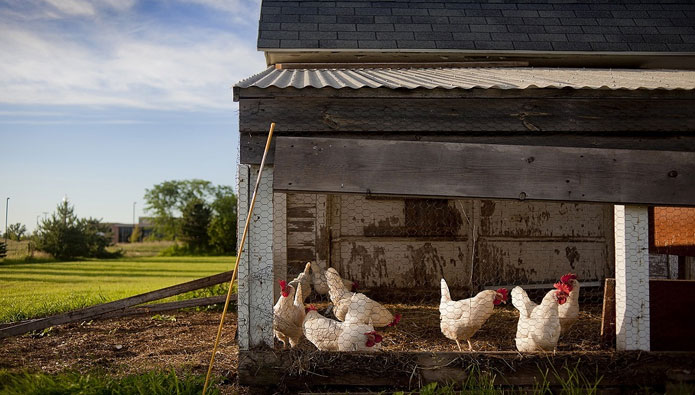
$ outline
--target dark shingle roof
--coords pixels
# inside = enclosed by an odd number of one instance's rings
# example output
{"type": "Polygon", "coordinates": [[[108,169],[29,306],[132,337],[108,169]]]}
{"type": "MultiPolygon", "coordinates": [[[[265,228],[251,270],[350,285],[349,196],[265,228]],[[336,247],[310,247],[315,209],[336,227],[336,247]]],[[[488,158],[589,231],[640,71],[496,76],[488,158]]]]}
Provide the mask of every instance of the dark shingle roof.
{"type": "Polygon", "coordinates": [[[542,0],[521,1],[499,0],[447,0],[416,1],[404,0],[376,1],[360,0],[346,1],[264,0],[262,4],[258,44],[259,49],[344,49],[479,50],[655,52],[695,52],[695,2],[691,0],[542,0]]]}

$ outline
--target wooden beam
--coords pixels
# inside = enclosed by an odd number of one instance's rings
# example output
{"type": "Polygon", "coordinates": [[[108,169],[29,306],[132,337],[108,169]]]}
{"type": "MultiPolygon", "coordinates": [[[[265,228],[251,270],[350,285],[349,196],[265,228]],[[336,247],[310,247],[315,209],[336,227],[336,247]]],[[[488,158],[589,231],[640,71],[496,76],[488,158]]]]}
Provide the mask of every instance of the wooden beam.
{"type": "Polygon", "coordinates": [[[607,135],[617,135],[628,132],[666,133],[695,131],[695,99],[654,100],[649,98],[637,99],[532,98],[481,99],[378,98],[306,98],[246,99],[239,102],[240,133],[257,133],[263,131],[271,120],[277,122],[279,135],[291,132],[356,133],[382,133],[463,134],[477,132],[511,133],[560,132],[595,132],[607,135]]]}
{"type": "Polygon", "coordinates": [[[446,198],[485,198],[672,205],[695,206],[695,153],[684,152],[524,146],[519,145],[477,144],[290,137],[279,137],[276,142],[274,188],[279,191],[331,193],[348,193],[446,198]]]}
{"type": "MultiPolygon", "coordinates": [[[[463,133],[455,135],[449,134],[417,133],[369,133],[353,134],[344,132],[334,133],[322,132],[320,133],[288,133],[284,136],[297,137],[352,138],[384,140],[445,142],[460,143],[495,144],[541,146],[556,146],[594,148],[681,151],[695,151],[695,135],[684,135],[664,133],[637,133],[608,136],[596,133],[502,133],[463,133]]],[[[264,150],[266,139],[266,134],[240,133],[240,164],[260,164],[264,150]]],[[[274,164],[275,144],[274,140],[265,163],[274,164]]]]}
{"type": "Polygon", "coordinates": [[[255,387],[273,387],[288,390],[313,388],[350,387],[375,389],[380,388],[411,390],[432,382],[459,384],[465,382],[472,366],[494,375],[494,384],[500,386],[514,386],[528,389],[534,387],[542,377],[542,372],[550,371],[547,378],[551,386],[560,393],[562,381],[555,373],[565,376],[565,367],[572,369],[576,368],[592,383],[600,376],[599,389],[615,387],[635,390],[648,387],[661,387],[673,381],[680,380],[687,382],[695,382],[695,373],[685,367],[695,366],[695,353],[581,352],[581,364],[577,364],[577,352],[538,353],[496,352],[462,353],[450,352],[398,352],[360,353],[274,350],[270,351],[254,350],[250,351],[240,351],[238,373],[240,385],[255,387]]]}
{"type": "Polygon", "coordinates": [[[10,326],[0,329],[0,338],[18,335],[32,331],[44,329],[48,327],[92,318],[104,314],[126,309],[130,307],[187,292],[226,282],[230,280],[232,275],[232,271],[231,271],[164,288],[115,301],[85,308],[10,326]]]}
{"type": "MultiPolygon", "coordinates": [[[[226,295],[220,295],[211,297],[199,298],[163,303],[137,306],[122,310],[119,310],[94,317],[93,319],[102,319],[156,313],[178,310],[184,308],[198,307],[224,303],[226,299],[226,295]]],[[[232,295],[232,301],[236,301],[236,295],[232,295]]]]}

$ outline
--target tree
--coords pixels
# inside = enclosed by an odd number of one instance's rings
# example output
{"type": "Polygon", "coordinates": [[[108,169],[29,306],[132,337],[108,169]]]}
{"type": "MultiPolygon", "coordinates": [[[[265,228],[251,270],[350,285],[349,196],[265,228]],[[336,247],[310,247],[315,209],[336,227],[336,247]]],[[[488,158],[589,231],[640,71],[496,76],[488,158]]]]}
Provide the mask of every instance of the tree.
{"type": "Polygon", "coordinates": [[[210,244],[214,251],[221,254],[232,254],[236,253],[237,231],[237,198],[230,186],[219,186],[216,192],[216,197],[211,206],[213,213],[213,217],[208,228],[208,234],[210,237],[210,244]]]}
{"type": "Polygon", "coordinates": [[[145,194],[146,210],[152,214],[155,227],[155,233],[166,239],[175,239],[181,235],[181,220],[177,217],[182,214],[185,207],[194,199],[199,199],[205,201],[214,196],[215,189],[212,183],[208,181],[197,179],[190,180],[173,180],[167,181],[154,185],[152,189],[146,189],[145,194]]]}
{"type": "Polygon", "coordinates": [[[23,238],[26,233],[26,226],[20,223],[15,223],[17,224],[12,224],[8,226],[7,234],[6,237],[12,240],[19,241],[23,238]]]}
{"type": "Polygon", "coordinates": [[[129,241],[130,243],[134,243],[139,242],[142,235],[141,229],[140,228],[138,224],[136,224],[133,229],[133,231],[129,237],[129,241]]]}
{"type": "Polygon", "coordinates": [[[106,247],[111,244],[111,232],[108,226],[93,218],[81,219],[74,214],[74,207],[70,205],[67,199],[58,205],[56,211],[47,219],[41,221],[35,235],[36,249],[44,251],[59,259],[65,260],[80,257],[95,257],[99,258],[113,256],[106,251],[106,247]]]}
{"type": "Polygon", "coordinates": [[[206,202],[198,198],[192,198],[183,210],[182,221],[182,239],[188,246],[191,251],[201,252],[207,250],[209,246],[208,225],[209,227],[212,212],[206,202]]]}

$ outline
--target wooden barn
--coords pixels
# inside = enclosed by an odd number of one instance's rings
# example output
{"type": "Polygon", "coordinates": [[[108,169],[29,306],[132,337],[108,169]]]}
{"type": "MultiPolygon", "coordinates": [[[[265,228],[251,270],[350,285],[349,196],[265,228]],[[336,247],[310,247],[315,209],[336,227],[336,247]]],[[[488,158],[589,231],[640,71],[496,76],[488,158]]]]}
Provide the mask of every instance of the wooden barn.
{"type": "MultiPolygon", "coordinates": [[[[440,279],[445,278],[456,295],[464,298],[486,289],[519,285],[528,290],[551,288],[560,276],[574,272],[581,280],[584,303],[605,327],[587,327],[598,340],[601,331],[614,331],[617,350],[651,350],[650,277],[684,278],[691,248],[665,249],[673,238],[692,244],[695,222],[683,218],[695,202],[695,7],[690,2],[561,0],[518,2],[486,0],[456,1],[262,1],[257,49],[265,52],[268,68],[234,85],[234,100],[239,102],[240,161],[239,168],[239,217],[245,219],[271,121],[278,125],[260,185],[245,255],[239,270],[239,317],[240,377],[243,384],[257,385],[278,379],[277,366],[295,366],[294,380],[311,380],[283,353],[262,353],[258,348],[273,347],[273,306],[279,295],[277,280],[294,278],[307,263],[336,269],[342,277],[357,281],[372,299],[402,306],[406,323],[413,300],[439,300],[440,279]],[[615,278],[614,322],[606,317],[603,295],[606,278],[615,278]]],[[[411,384],[417,368],[404,374],[374,377],[371,382],[411,384]]],[[[355,371],[334,379],[333,384],[362,383],[355,371]]],[[[680,337],[661,349],[679,349],[693,340],[680,337]]],[[[516,351],[512,346],[481,346],[483,350],[502,352],[516,351]]],[[[419,381],[441,380],[446,378],[421,371],[419,381]]],[[[584,352],[606,350],[597,340],[584,352]]],[[[660,296],[669,286],[651,284],[660,296]]],[[[423,351],[456,351],[433,346],[423,351]]],[[[421,349],[390,349],[409,354],[421,349]]],[[[439,328],[435,302],[433,326],[439,328]]]]}

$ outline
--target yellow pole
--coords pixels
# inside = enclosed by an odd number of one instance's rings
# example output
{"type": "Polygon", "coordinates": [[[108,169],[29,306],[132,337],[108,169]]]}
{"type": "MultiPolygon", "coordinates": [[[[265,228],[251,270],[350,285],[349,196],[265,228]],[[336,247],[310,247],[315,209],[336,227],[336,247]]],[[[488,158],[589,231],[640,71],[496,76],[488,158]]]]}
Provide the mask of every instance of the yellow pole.
{"type": "Polygon", "coordinates": [[[269,151],[271,141],[275,126],[274,121],[271,125],[260,167],[258,176],[255,185],[241,240],[238,247],[236,264],[230,281],[227,295],[216,337],[210,362],[208,369],[202,394],[205,395],[208,387],[211,374],[215,359],[215,355],[218,347],[225,317],[227,311],[231,296],[234,282],[237,276],[239,264],[242,252],[250,223],[263,170],[268,151],[269,151]]]}

